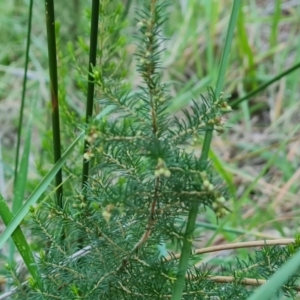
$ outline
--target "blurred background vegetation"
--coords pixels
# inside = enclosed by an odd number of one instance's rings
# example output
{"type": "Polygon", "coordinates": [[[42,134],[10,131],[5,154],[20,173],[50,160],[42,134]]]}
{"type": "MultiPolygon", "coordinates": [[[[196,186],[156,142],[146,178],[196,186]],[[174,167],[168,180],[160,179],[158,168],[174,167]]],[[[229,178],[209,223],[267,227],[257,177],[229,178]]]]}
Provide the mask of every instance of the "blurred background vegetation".
{"type": "MultiPolygon", "coordinates": [[[[212,230],[203,243],[207,246],[224,242],[262,238],[293,237],[299,227],[300,165],[300,87],[299,83],[300,71],[297,69],[235,107],[233,112],[228,116],[226,133],[214,137],[211,154],[211,160],[220,175],[224,177],[232,194],[231,214],[218,224],[212,212],[199,221],[199,234],[203,228],[212,230]]],[[[190,105],[192,98],[196,101],[201,93],[206,94],[209,86],[214,87],[217,80],[219,64],[232,4],[232,0],[176,0],[169,6],[168,19],[163,28],[165,52],[163,58],[163,74],[174,100],[170,112],[180,114],[179,110],[190,105]]],[[[241,98],[284,71],[300,62],[300,2],[293,0],[249,0],[243,2],[236,30],[227,71],[224,94],[232,102],[241,98]]],[[[0,1],[0,45],[0,191],[5,199],[12,199],[16,139],[24,69],[26,37],[29,0],[0,1]]],[[[69,125],[85,118],[85,96],[82,91],[86,83],[86,76],[79,71],[87,68],[88,56],[85,46],[88,42],[89,28],[90,1],[72,0],[66,1],[55,1],[59,50],[58,59],[60,90],[62,109],[62,134],[71,129],[69,125]]],[[[52,163],[52,157],[47,149],[51,149],[51,123],[48,82],[47,50],[44,5],[43,1],[36,1],[34,5],[28,78],[26,97],[25,118],[29,116],[34,101],[34,121],[27,193],[31,192],[52,163]]],[[[126,19],[125,36],[127,80],[133,87],[137,87],[140,79],[136,77],[134,55],[136,44],[134,36],[136,31],[135,8],[139,6],[139,0],[124,0],[124,4],[130,6],[126,19]]],[[[65,140],[62,147],[67,148],[69,142],[65,140]]],[[[0,222],[0,233],[5,227],[0,222]]],[[[196,151],[202,147],[195,145],[196,151]]],[[[242,255],[247,253],[240,250],[242,255]]]]}

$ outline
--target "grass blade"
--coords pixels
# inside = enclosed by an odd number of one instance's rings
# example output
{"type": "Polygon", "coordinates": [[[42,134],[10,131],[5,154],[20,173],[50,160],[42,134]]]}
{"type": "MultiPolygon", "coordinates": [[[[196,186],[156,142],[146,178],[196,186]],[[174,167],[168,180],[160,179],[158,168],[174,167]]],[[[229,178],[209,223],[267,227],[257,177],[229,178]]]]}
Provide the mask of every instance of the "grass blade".
{"type": "Polygon", "coordinates": [[[16,157],[15,161],[14,180],[16,181],[19,165],[20,140],[21,140],[23,117],[25,101],[25,97],[27,80],[27,75],[29,59],[30,39],[31,34],[32,14],[33,0],[31,0],[29,5],[28,22],[27,38],[25,55],[25,59],[24,76],[22,90],[21,104],[19,118],[18,131],[17,138],[17,142],[16,157]]]}
{"type": "MultiPolygon", "coordinates": [[[[20,168],[19,172],[17,173],[17,177],[15,180],[14,192],[14,196],[12,208],[12,214],[14,215],[19,211],[22,206],[22,203],[24,198],[27,180],[28,166],[30,151],[31,142],[32,122],[32,117],[31,117],[28,124],[25,141],[24,150],[21,161],[20,168]]],[[[13,261],[14,256],[15,248],[13,243],[10,243],[9,256],[10,261],[13,261]]]]}
{"type": "Polygon", "coordinates": [[[275,11],[273,15],[271,30],[270,38],[269,43],[271,47],[275,47],[277,43],[278,33],[279,31],[280,33],[279,27],[278,29],[279,25],[281,16],[281,0],[275,0],[275,11]]]}
{"type": "Polygon", "coordinates": [[[27,182],[28,164],[29,159],[31,142],[32,122],[32,117],[31,117],[27,128],[25,140],[24,150],[21,161],[20,168],[20,169],[17,175],[14,193],[14,199],[12,209],[12,214],[16,214],[19,209],[21,208],[25,193],[26,183],[27,182]]]}
{"type": "MultiPolygon", "coordinates": [[[[32,277],[37,281],[39,280],[38,271],[37,266],[36,268],[34,257],[32,252],[20,227],[21,226],[17,226],[11,235],[12,238],[29,271],[32,277]]],[[[0,215],[5,225],[9,224],[13,218],[13,216],[8,207],[4,199],[0,193],[0,215]]]]}
{"type": "Polygon", "coordinates": [[[16,228],[17,228],[28,212],[30,207],[31,206],[36,203],[39,198],[42,194],[47,188],[57,173],[62,167],[65,163],[68,157],[78,142],[83,137],[84,133],[82,132],[71,145],[57,162],[40,183],[27,200],[3,232],[0,238],[0,250],[4,244],[12,234],[16,228]]]}
{"type": "MultiPolygon", "coordinates": [[[[192,245],[193,235],[195,228],[196,219],[198,212],[198,203],[194,202],[190,209],[183,241],[183,245],[181,251],[181,256],[179,262],[178,271],[176,276],[176,280],[173,287],[172,296],[171,300],[178,300],[182,299],[182,293],[184,288],[185,282],[185,275],[188,268],[189,259],[192,245]]],[[[233,6],[226,38],[224,49],[222,56],[215,92],[215,97],[218,98],[224,83],[225,76],[227,64],[235,27],[241,3],[241,0],[235,0],[233,6]]],[[[200,160],[204,162],[208,160],[209,151],[212,138],[213,130],[208,130],[205,135],[204,142],[201,155],[200,160]]]]}
{"type": "Polygon", "coordinates": [[[219,174],[222,176],[228,187],[230,192],[230,195],[235,198],[236,198],[236,188],[235,186],[233,177],[231,173],[230,173],[224,168],[225,164],[223,160],[219,157],[216,155],[214,151],[210,150],[209,155],[213,165],[218,174],[219,174]]]}
{"type": "Polygon", "coordinates": [[[237,26],[237,38],[238,44],[240,49],[241,57],[246,58],[247,61],[245,66],[244,67],[249,75],[247,73],[246,82],[245,80],[247,90],[250,86],[252,90],[253,89],[257,88],[257,80],[255,66],[255,61],[253,52],[251,46],[250,46],[245,24],[245,18],[243,9],[240,10],[237,26]]]}
{"type": "Polygon", "coordinates": [[[242,102],[248,99],[257,94],[275,82],[288,75],[293,72],[299,68],[300,68],[300,62],[297,63],[297,64],[276,76],[270,80],[260,86],[256,89],[249,93],[239,99],[233,101],[229,103],[231,107],[235,107],[242,102]]]}
{"type": "Polygon", "coordinates": [[[267,282],[256,290],[247,300],[259,300],[263,299],[266,300],[271,299],[271,298],[278,289],[287,282],[290,277],[299,270],[300,264],[300,251],[299,251],[289,260],[273,275],[269,278],[267,282]]]}

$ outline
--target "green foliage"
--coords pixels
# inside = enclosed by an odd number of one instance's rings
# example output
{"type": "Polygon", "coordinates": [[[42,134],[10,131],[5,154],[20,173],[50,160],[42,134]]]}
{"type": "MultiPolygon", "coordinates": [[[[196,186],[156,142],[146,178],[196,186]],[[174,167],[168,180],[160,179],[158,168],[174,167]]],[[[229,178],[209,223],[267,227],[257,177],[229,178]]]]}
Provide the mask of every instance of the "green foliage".
{"type": "MultiPolygon", "coordinates": [[[[196,99],[188,109],[183,109],[178,116],[168,111],[174,99],[163,79],[162,57],[165,41],[161,28],[166,19],[167,3],[162,0],[144,1],[135,13],[138,47],[136,52],[138,87],[132,87],[128,79],[127,62],[131,60],[125,50],[126,39],[122,31],[125,27],[124,17],[128,11],[119,1],[101,1],[100,6],[98,58],[96,65],[88,75],[88,67],[77,58],[77,87],[86,93],[86,82],[82,78],[92,78],[96,91],[95,115],[85,125],[76,113],[68,110],[67,93],[65,86],[59,86],[64,124],[64,137],[67,141],[74,139],[74,127],[84,129],[88,147],[83,156],[90,164],[89,176],[84,189],[74,187],[78,182],[78,168],[82,155],[79,148],[74,156],[69,156],[80,138],[76,139],[17,214],[4,221],[9,224],[0,239],[1,247],[9,237],[25,239],[18,226],[29,211],[32,237],[36,249],[40,249],[36,258],[37,264],[30,270],[33,277],[25,283],[14,265],[6,267],[5,274],[17,289],[11,297],[17,299],[232,299],[256,299],[253,291],[259,280],[266,280],[278,276],[278,270],[286,269],[285,263],[292,264],[299,254],[299,237],[286,247],[267,246],[248,255],[247,261],[240,258],[208,268],[203,262],[198,267],[199,255],[193,253],[189,247],[196,243],[194,229],[197,215],[212,213],[218,221],[230,213],[228,188],[214,170],[213,165],[230,185],[229,192],[236,191],[232,180],[213,153],[214,162],[210,163],[207,159],[213,132],[221,134],[226,130],[223,115],[232,110],[221,92],[234,28],[233,19],[237,19],[238,8],[234,8],[221,65],[216,91],[209,89],[207,94],[196,99]],[[63,164],[66,172],[75,175],[64,189],[63,205],[59,205],[49,197],[33,207],[63,164]],[[204,140],[204,146],[200,156],[193,148],[204,140]],[[187,256],[188,264],[182,269],[179,262],[183,255],[187,256]],[[177,286],[180,278],[184,279],[182,293],[177,286]]],[[[283,278],[269,289],[268,296],[276,293],[279,300],[281,296],[296,297],[299,267],[295,262],[292,272],[285,272],[283,278]]],[[[80,51],[87,53],[88,47],[84,39],[79,37],[80,51]]],[[[59,75],[60,82],[69,75],[64,69],[59,75]]],[[[70,53],[76,58],[74,47],[70,46],[70,53]]],[[[244,40],[244,28],[241,35],[244,40]]],[[[62,59],[62,52],[57,55],[62,59]]],[[[264,290],[257,292],[264,295],[264,290]]]]}
{"type": "Polygon", "coordinates": [[[64,298],[82,295],[89,299],[110,297],[114,298],[121,294],[125,297],[131,294],[141,295],[140,287],[144,286],[143,295],[166,295],[174,283],[176,270],[176,261],[162,261],[156,247],[162,242],[171,240],[176,248],[181,247],[184,227],[176,221],[183,217],[189,212],[192,203],[196,202],[204,209],[209,206],[220,217],[227,213],[223,191],[214,189],[217,182],[212,176],[209,166],[184,149],[213,125],[218,132],[223,131],[222,114],[230,110],[225,100],[210,94],[208,99],[203,98],[200,105],[195,102],[191,112],[185,109],[183,120],[165,113],[172,99],[167,92],[166,85],[161,82],[160,63],[161,44],[160,25],[163,21],[163,4],[158,5],[154,2],[145,6],[143,11],[138,12],[139,18],[138,23],[140,44],[137,52],[138,64],[137,69],[142,79],[140,90],[134,93],[129,92],[128,85],[116,76],[105,76],[105,72],[94,71],[95,82],[98,86],[101,97],[98,101],[101,107],[113,106],[112,116],[100,120],[96,118],[89,126],[85,134],[91,148],[84,154],[86,159],[94,158],[94,165],[89,183],[84,195],[60,210],[56,207],[44,208],[33,213],[32,219],[40,230],[38,234],[52,246],[47,255],[41,254],[40,265],[42,273],[49,274],[44,279],[45,285],[35,292],[41,295],[59,296],[64,291],[64,298]],[[79,240],[81,245],[92,247],[88,255],[76,262],[78,271],[69,273],[74,262],[66,259],[74,253],[79,240]],[[62,224],[69,230],[62,246],[57,229],[57,224],[62,224]],[[59,266],[61,261],[66,261],[62,266],[62,272],[57,273],[51,266],[59,266]],[[91,278],[87,284],[83,278],[91,278]],[[93,266],[86,268],[93,261],[93,266]],[[149,278],[154,278],[149,285],[149,278]],[[140,274],[142,267],[144,276],[140,274]],[[56,284],[52,284],[54,277],[56,284]]]}

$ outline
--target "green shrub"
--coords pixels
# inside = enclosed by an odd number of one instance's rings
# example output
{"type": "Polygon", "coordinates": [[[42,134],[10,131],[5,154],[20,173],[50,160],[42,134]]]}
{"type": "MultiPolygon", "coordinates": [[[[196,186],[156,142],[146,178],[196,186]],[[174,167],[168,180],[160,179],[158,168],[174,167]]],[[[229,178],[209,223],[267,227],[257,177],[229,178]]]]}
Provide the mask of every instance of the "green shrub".
{"type": "MultiPolygon", "coordinates": [[[[78,138],[61,158],[57,153],[55,171],[51,170],[28,201],[26,207],[14,217],[7,211],[8,218],[4,220],[7,225],[13,219],[16,225],[10,224],[7,230],[13,231],[29,210],[33,243],[39,254],[28,259],[27,266],[36,260],[29,282],[23,284],[14,265],[8,266],[6,275],[19,287],[9,296],[21,299],[228,299],[263,299],[252,293],[255,287],[270,277],[295,254],[299,247],[299,240],[267,241],[254,244],[234,244],[220,248],[196,249],[197,217],[213,212],[218,221],[230,213],[230,195],[224,182],[214,169],[208,157],[213,133],[221,134],[226,130],[223,115],[231,111],[231,107],[221,92],[233,33],[239,7],[237,0],[234,5],[224,49],[216,88],[193,101],[192,105],[176,115],[169,110],[173,100],[168,84],[163,81],[163,57],[165,39],[162,30],[167,14],[166,1],[143,1],[135,13],[138,46],[135,56],[139,81],[138,87],[131,86],[127,69],[130,59],[125,50],[126,37],[124,33],[125,19],[130,24],[128,7],[124,7],[117,1],[100,1],[99,34],[92,24],[91,37],[98,37],[96,63],[90,50],[89,73],[85,74],[81,63],[78,68],[76,85],[86,93],[88,98],[86,122],[82,122],[80,116],[69,114],[64,88],[50,90],[53,96],[60,94],[65,141],[74,139],[73,125],[85,132],[83,160],[83,173],[77,158],[82,156],[81,149],[75,147],[78,138]],[[222,266],[208,267],[201,260],[201,254],[222,249],[241,248],[252,246],[265,246],[246,259],[231,260],[229,264],[222,260],[222,266]],[[62,165],[72,176],[53,200],[51,195],[33,206],[62,165]],[[89,80],[87,90],[81,77],[83,73],[89,80]],[[195,145],[201,145],[200,155],[195,149],[195,145]],[[95,107],[97,112],[91,115],[90,107],[95,107]],[[80,175],[84,185],[80,188],[80,175]],[[276,245],[289,244],[286,248],[276,245]]],[[[283,280],[271,288],[278,299],[283,295],[294,298],[297,292],[298,268],[299,262],[293,262],[295,269],[282,276],[283,280]]],[[[83,55],[89,48],[81,37],[79,50],[83,55]]],[[[18,237],[14,232],[13,239],[25,244],[22,231],[18,237]]],[[[98,11],[91,11],[91,18],[96,15],[98,20],[98,11]]],[[[55,43],[49,46],[49,52],[56,48],[55,43]]],[[[61,184],[62,178],[57,178],[56,187],[61,184]]],[[[76,56],[72,45],[71,54],[76,56]]],[[[53,86],[55,76],[50,79],[53,86]]],[[[60,142],[53,147],[60,147],[60,142]]],[[[59,75],[68,76],[66,72],[59,75]]]]}

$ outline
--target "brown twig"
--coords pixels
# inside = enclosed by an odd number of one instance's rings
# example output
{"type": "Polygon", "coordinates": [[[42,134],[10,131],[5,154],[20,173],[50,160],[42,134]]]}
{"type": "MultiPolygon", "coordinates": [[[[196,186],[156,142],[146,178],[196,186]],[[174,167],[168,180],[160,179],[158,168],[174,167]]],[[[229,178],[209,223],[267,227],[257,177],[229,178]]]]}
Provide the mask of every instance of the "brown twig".
{"type": "MultiPolygon", "coordinates": [[[[273,240],[263,240],[248,242],[242,242],[238,243],[221,245],[204,248],[200,249],[196,249],[193,254],[197,255],[202,254],[219,251],[237,249],[244,248],[259,247],[277,245],[285,245],[290,244],[295,242],[295,240],[293,239],[277,239],[273,240]]],[[[165,259],[168,261],[175,259],[173,258],[178,259],[180,256],[180,254],[175,254],[171,256],[169,256],[165,259]]]]}
{"type": "MultiPolygon", "coordinates": [[[[267,281],[263,279],[244,278],[243,278],[238,282],[244,285],[254,286],[263,285],[267,281]]],[[[209,280],[219,283],[231,283],[237,280],[235,279],[237,278],[230,276],[209,276],[208,279],[209,280]]]]}
{"type": "Polygon", "coordinates": [[[143,235],[134,247],[131,253],[133,253],[137,252],[140,247],[147,241],[151,234],[151,233],[156,221],[155,218],[155,211],[158,197],[159,177],[157,177],[156,180],[154,194],[153,200],[151,204],[150,214],[146,228],[146,229],[143,235]]]}

